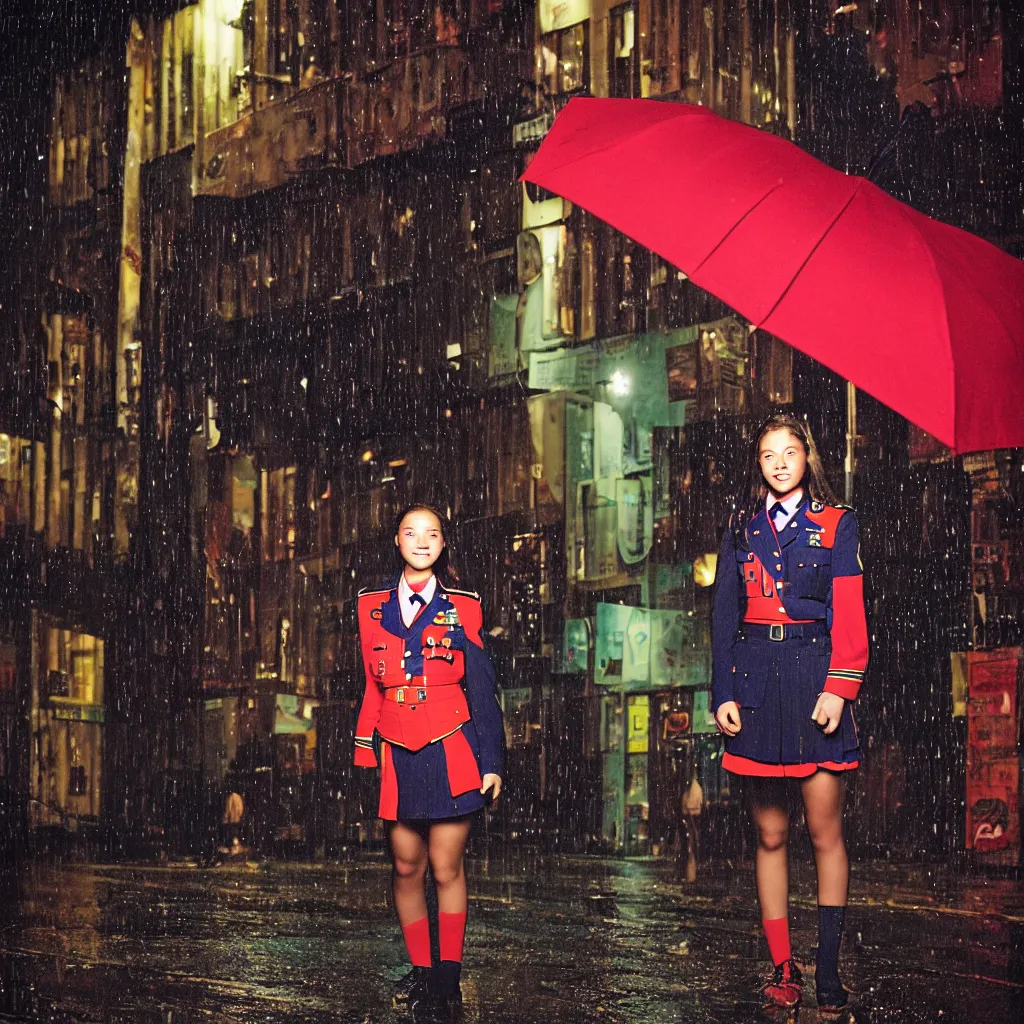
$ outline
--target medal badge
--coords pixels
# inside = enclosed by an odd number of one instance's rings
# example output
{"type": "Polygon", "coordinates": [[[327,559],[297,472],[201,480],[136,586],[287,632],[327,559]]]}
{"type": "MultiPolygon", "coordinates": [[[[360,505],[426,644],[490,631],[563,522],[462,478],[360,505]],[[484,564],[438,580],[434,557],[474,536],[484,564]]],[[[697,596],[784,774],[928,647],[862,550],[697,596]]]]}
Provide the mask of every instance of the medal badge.
{"type": "Polygon", "coordinates": [[[808,544],[812,547],[820,548],[822,545],[821,535],[816,532],[812,532],[808,537],[808,544]]]}

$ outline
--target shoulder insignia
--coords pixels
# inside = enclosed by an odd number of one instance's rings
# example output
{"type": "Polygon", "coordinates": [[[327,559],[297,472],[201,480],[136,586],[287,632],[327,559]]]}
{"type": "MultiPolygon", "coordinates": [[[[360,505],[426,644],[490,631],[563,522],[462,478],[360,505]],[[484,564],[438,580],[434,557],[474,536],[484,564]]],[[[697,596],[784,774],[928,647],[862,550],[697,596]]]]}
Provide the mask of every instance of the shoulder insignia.
{"type": "Polygon", "coordinates": [[[810,504],[810,508],[812,512],[819,513],[824,511],[825,506],[820,501],[812,500],[810,504]]]}
{"type": "Polygon", "coordinates": [[[481,600],[479,595],[477,592],[447,588],[445,591],[446,594],[470,598],[478,602],[481,600]]]}

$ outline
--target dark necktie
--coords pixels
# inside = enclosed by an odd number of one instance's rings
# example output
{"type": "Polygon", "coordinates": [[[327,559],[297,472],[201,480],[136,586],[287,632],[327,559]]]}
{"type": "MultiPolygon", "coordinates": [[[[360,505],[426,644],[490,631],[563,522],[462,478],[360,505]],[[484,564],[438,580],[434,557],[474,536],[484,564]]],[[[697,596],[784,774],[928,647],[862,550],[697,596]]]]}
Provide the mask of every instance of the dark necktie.
{"type": "Polygon", "coordinates": [[[410,596],[410,604],[413,611],[412,621],[415,621],[425,605],[427,600],[419,593],[414,592],[410,596]]]}
{"type": "Polygon", "coordinates": [[[786,515],[786,510],[782,502],[776,502],[770,509],[769,514],[773,523],[777,525],[779,518],[786,515]]]}

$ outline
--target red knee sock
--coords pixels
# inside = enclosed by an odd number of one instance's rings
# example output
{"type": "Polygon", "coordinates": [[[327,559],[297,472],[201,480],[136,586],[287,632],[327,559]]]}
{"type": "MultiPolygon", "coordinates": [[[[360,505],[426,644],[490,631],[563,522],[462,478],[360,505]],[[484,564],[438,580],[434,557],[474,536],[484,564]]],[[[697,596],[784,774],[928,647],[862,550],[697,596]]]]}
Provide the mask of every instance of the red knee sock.
{"type": "Polygon", "coordinates": [[[411,962],[413,966],[430,968],[431,964],[430,935],[428,918],[425,917],[406,925],[401,925],[404,939],[411,962]]]}
{"type": "Polygon", "coordinates": [[[763,919],[762,923],[772,962],[776,966],[790,959],[792,955],[788,923],[788,917],[773,919],[763,919]]]}
{"type": "Polygon", "coordinates": [[[440,958],[444,961],[462,962],[464,939],[467,916],[466,912],[456,913],[439,912],[438,918],[439,930],[440,958]]]}

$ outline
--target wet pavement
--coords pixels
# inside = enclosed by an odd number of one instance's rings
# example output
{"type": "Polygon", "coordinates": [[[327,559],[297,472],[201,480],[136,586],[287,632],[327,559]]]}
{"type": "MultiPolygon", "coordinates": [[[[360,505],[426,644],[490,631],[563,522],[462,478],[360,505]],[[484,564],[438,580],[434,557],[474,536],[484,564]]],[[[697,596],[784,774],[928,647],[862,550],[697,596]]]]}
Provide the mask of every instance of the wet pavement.
{"type": "MultiPolygon", "coordinates": [[[[551,860],[519,855],[511,862],[473,862],[462,1019],[466,1022],[638,1022],[843,1021],[965,1024],[1024,1021],[1024,893],[1019,882],[957,878],[937,870],[879,865],[855,868],[842,969],[853,994],[851,1010],[838,1018],[819,1015],[813,1002],[813,869],[806,862],[793,866],[794,955],[809,968],[804,1007],[797,1013],[763,1016],[753,992],[764,958],[750,870],[730,872],[724,866],[691,884],[678,884],[671,863],[570,858],[551,860]]],[[[387,901],[388,869],[383,860],[371,858],[351,865],[124,866],[30,865],[6,881],[0,961],[0,1021],[101,1022],[132,1024],[316,1024],[331,1022],[408,1023],[411,1017],[390,1007],[390,986],[406,970],[403,949],[387,901]]]]}

